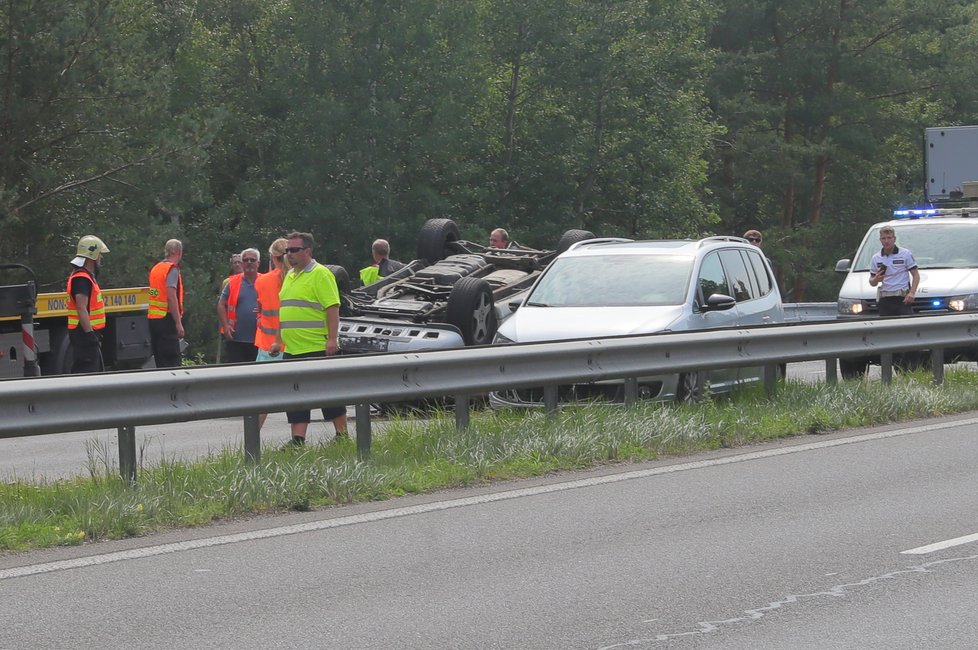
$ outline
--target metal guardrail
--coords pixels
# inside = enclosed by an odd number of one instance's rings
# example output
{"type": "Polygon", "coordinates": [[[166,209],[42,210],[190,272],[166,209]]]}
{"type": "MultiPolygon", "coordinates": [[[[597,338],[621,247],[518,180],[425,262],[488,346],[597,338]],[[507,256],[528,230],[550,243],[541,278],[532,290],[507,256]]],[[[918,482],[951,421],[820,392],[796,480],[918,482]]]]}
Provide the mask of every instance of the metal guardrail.
{"type": "Polygon", "coordinates": [[[933,349],[935,380],[943,380],[943,349],[978,345],[978,314],[962,314],[676,333],[397,354],[347,356],[267,364],[219,366],[0,380],[0,438],[47,434],[101,428],[119,428],[122,475],[135,479],[135,427],[234,416],[243,416],[245,455],[256,460],[261,453],[256,414],[327,405],[357,404],[357,445],[362,455],[369,454],[371,434],[368,404],[414,400],[425,397],[456,396],[456,424],[468,426],[468,396],[506,388],[549,387],[553,408],[558,384],[736,367],[765,366],[767,385],[772,388],[776,363],[826,359],[827,379],[834,381],[836,357],[883,354],[885,380],[891,353],[911,349],[933,349]]]}

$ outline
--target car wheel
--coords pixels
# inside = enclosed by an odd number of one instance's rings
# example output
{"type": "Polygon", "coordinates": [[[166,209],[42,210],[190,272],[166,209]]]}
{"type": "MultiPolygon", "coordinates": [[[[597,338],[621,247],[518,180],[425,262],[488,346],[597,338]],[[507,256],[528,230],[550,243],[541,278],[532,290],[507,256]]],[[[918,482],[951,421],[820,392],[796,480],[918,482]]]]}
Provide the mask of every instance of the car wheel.
{"type": "Polygon", "coordinates": [[[556,251],[559,254],[564,252],[570,248],[570,246],[578,242],[590,239],[594,239],[595,235],[591,231],[576,229],[572,229],[563,233],[557,244],[556,251]]]}
{"type": "Polygon", "coordinates": [[[847,359],[839,358],[839,366],[841,377],[846,380],[861,378],[866,374],[869,365],[868,361],[856,359],[847,359]]]}
{"type": "Polygon", "coordinates": [[[494,305],[493,295],[490,285],[483,278],[463,277],[452,287],[447,306],[446,321],[459,329],[466,345],[486,345],[492,343],[498,325],[494,305]]]}
{"type": "Polygon", "coordinates": [[[442,218],[427,220],[420,230],[417,245],[417,257],[433,264],[443,259],[450,253],[447,249],[448,243],[460,240],[460,235],[458,227],[453,220],[442,218]]]}
{"type": "Polygon", "coordinates": [[[704,373],[694,372],[689,373],[684,373],[679,376],[677,391],[677,401],[690,404],[699,402],[703,399],[705,392],[705,386],[704,373]]]}
{"type": "Polygon", "coordinates": [[[349,274],[343,266],[335,265],[323,265],[334,274],[337,286],[340,293],[348,293],[351,287],[351,284],[349,274]]]}
{"type": "Polygon", "coordinates": [[[894,365],[896,369],[905,372],[911,372],[923,369],[930,369],[931,365],[931,355],[930,351],[910,351],[894,355],[894,365]]]}

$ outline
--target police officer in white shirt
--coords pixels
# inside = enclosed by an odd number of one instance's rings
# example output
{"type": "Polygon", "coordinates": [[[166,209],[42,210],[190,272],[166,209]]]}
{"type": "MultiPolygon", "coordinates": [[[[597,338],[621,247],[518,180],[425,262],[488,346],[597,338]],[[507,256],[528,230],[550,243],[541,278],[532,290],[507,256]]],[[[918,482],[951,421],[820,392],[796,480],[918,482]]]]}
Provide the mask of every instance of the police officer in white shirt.
{"type": "Polygon", "coordinates": [[[885,225],[880,231],[881,251],[873,256],[870,266],[870,276],[869,281],[871,286],[878,286],[877,293],[878,312],[880,316],[912,315],[912,305],[919,283],[920,278],[916,263],[910,249],[896,247],[896,237],[894,229],[885,225]]]}

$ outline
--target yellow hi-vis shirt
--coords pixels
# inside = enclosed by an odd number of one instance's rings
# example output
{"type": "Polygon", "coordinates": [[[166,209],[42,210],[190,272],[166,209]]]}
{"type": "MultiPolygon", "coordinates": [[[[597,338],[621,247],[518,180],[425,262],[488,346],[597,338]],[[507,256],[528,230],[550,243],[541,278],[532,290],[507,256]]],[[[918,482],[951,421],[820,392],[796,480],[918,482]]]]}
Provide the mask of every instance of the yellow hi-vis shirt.
{"type": "Polygon", "coordinates": [[[305,269],[299,270],[294,269],[285,274],[280,294],[281,303],[279,308],[281,336],[286,349],[293,355],[325,350],[328,333],[326,310],[330,307],[339,305],[339,293],[335,278],[332,272],[314,260],[305,269]]]}

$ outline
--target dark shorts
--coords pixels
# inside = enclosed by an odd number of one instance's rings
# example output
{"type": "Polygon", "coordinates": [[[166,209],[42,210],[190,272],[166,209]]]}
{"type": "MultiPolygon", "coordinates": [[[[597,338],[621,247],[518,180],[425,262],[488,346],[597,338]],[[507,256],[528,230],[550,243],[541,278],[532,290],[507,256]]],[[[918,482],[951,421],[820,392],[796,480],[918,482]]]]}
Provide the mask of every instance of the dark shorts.
{"type": "MultiPolygon", "coordinates": [[[[308,423],[311,419],[311,410],[286,411],[288,423],[308,423]]],[[[346,415],[346,406],[330,406],[321,408],[324,420],[330,421],[338,417],[346,415]]],[[[297,359],[324,358],[326,357],[325,351],[316,351],[312,352],[293,355],[287,353],[283,353],[283,360],[297,359]]]]}
{"type": "Polygon", "coordinates": [[[152,350],[157,368],[180,367],[182,362],[179,337],[176,330],[176,325],[171,317],[167,316],[163,318],[149,319],[149,323],[151,338],[152,350]]]}
{"type": "Polygon", "coordinates": [[[79,328],[75,328],[68,331],[72,354],[72,360],[71,373],[90,373],[101,372],[104,368],[100,345],[100,336],[96,333],[87,333],[79,328]]]}
{"type": "Polygon", "coordinates": [[[230,341],[224,340],[225,358],[225,362],[230,363],[236,363],[253,362],[257,359],[258,349],[253,343],[235,341],[230,341]]]}
{"type": "Polygon", "coordinates": [[[889,316],[912,315],[912,306],[904,303],[904,296],[888,296],[878,299],[878,312],[880,317],[889,316]]]}

